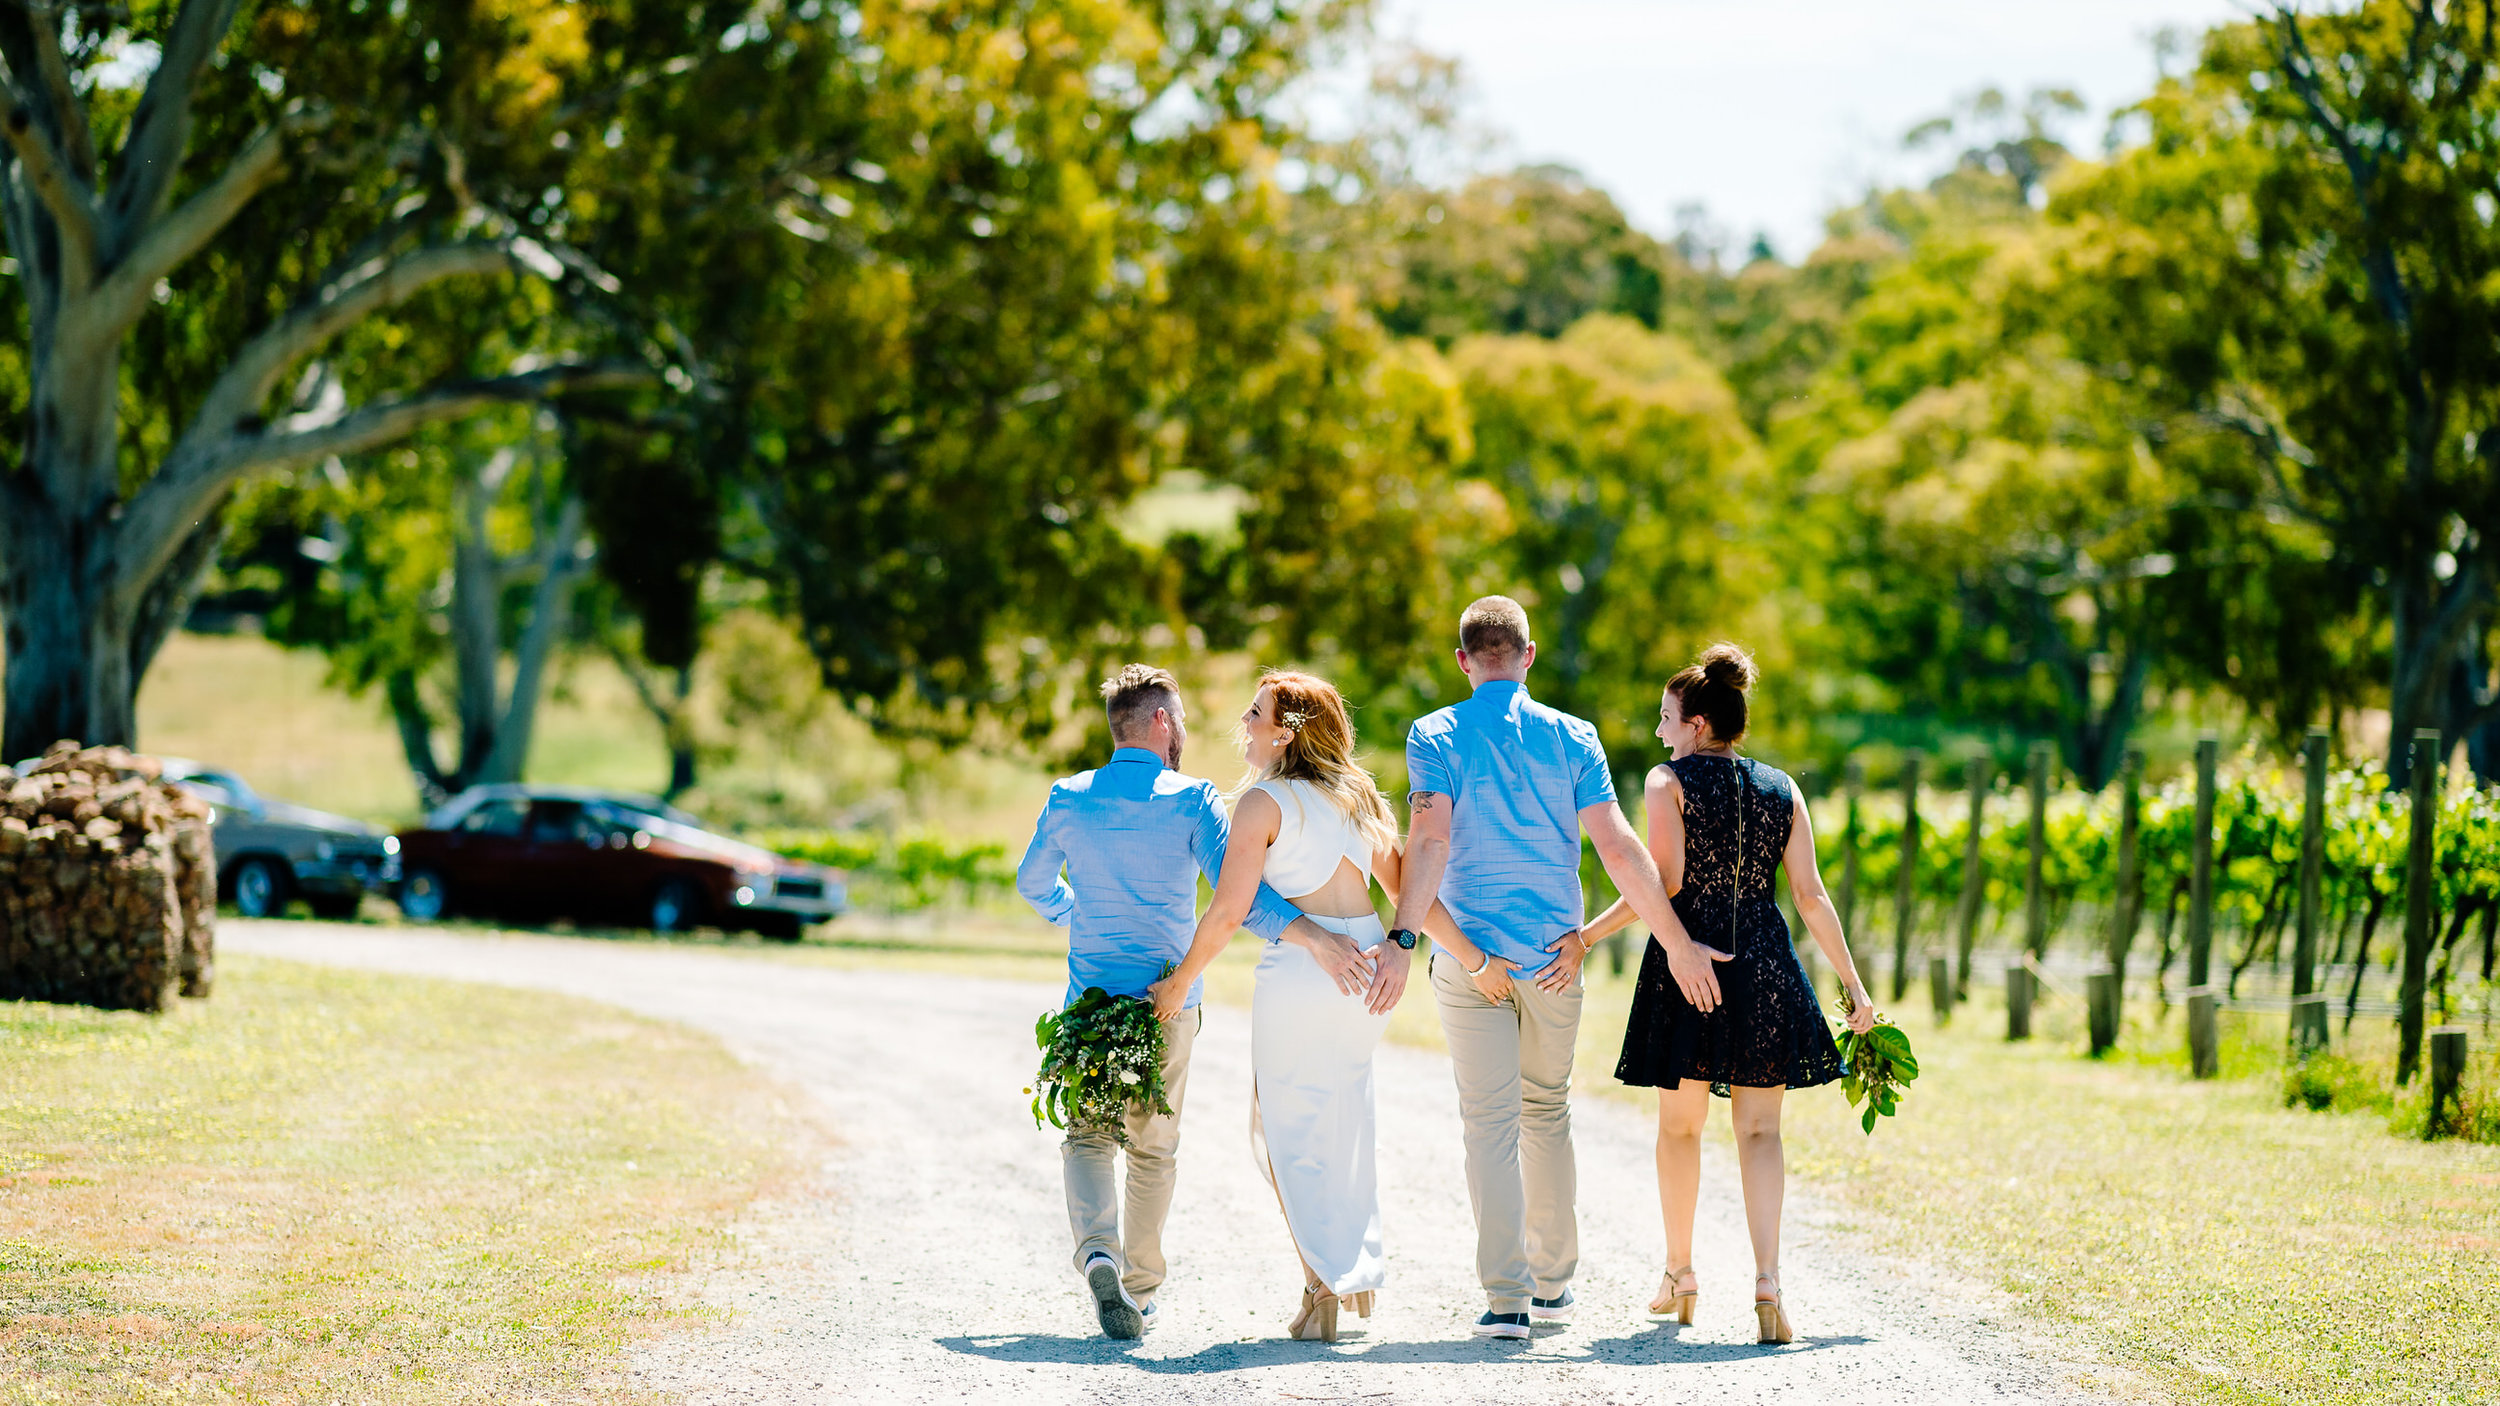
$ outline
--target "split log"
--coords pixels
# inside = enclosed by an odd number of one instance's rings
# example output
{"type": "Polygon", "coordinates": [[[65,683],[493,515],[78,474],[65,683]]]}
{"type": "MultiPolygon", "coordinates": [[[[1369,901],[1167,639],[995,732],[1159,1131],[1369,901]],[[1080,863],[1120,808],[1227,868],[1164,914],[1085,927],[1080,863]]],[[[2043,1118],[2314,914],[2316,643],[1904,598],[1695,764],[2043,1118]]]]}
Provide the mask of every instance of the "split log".
{"type": "Polygon", "coordinates": [[[119,748],[81,748],[65,741],[21,774],[0,767],[0,999],[29,999],[148,1011],[161,1010],[172,994],[205,995],[212,985],[215,865],[207,805],[163,781],[157,761],[119,748]]]}

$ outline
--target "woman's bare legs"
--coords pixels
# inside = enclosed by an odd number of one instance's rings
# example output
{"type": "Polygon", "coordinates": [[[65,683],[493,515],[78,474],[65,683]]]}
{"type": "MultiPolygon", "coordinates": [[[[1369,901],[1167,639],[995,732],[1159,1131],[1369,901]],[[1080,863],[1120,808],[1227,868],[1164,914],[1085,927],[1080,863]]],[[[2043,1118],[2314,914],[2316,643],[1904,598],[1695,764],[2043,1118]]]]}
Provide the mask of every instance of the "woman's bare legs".
{"type": "Polygon", "coordinates": [[[1653,1301],[1652,1312],[1669,1312],[1674,1293],[1692,1290],[1693,1232],[1700,1178],[1700,1137],[1708,1114],[1709,1096],[1707,1083],[1685,1079],[1673,1087],[1658,1090],[1658,1134],[1655,1155],[1669,1276],[1653,1301]]]}
{"type": "Polygon", "coordinates": [[[1732,1113],[1748,1227],[1757,1267],[1756,1299],[1776,1297],[1780,1223],[1784,1193],[1784,1152],[1780,1130],[1783,1088],[1738,1087],[1731,1088],[1732,1113]],[[1767,1293],[1762,1280],[1770,1281],[1767,1293]]]}

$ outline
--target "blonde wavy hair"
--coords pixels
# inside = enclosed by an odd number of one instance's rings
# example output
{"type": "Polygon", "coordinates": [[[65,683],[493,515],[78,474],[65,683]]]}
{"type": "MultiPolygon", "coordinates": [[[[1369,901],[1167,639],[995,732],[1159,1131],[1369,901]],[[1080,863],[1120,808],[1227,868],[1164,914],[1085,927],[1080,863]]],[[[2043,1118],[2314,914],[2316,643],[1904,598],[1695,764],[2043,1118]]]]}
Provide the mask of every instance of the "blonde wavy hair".
{"type": "MultiPolygon", "coordinates": [[[[1312,783],[1353,823],[1364,842],[1376,850],[1394,847],[1400,836],[1389,804],[1372,774],[1355,759],[1355,737],[1347,707],[1339,691],[1325,679],[1295,671],[1270,671],[1261,678],[1260,687],[1269,689],[1273,720],[1289,730],[1285,745],[1263,773],[1249,774],[1235,791],[1236,798],[1262,780],[1297,780],[1312,783]]],[[[1237,734],[1237,739],[1247,748],[1247,736],[1237,734]]]]}

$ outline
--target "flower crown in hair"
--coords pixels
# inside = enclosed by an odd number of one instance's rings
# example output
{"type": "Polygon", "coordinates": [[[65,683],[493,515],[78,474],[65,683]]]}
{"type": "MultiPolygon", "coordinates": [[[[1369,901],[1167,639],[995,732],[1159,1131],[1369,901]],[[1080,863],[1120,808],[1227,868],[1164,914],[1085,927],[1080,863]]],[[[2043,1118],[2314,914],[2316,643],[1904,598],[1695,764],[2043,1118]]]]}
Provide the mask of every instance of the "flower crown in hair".
{"type": "Polygon", "coordinates": [[[1311,713],[1299,711],[1280,711],[1279,718],[1282,724],[1297,735],[1311,718],[1311,713]]]}

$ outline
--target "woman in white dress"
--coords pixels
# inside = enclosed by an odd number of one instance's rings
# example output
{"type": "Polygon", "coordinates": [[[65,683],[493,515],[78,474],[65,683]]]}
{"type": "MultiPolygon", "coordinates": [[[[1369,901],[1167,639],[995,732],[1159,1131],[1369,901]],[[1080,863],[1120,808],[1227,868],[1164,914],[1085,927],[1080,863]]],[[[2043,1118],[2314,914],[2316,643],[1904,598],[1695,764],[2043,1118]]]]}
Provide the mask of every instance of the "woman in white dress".
{"type": "Polygon", "coordinates": [[[1152,990],[1160,1014],[1177,1014],[1189,988],[1237,934],[1262,879],[1317,923],[1345,937],[1366,960],[1343,982],[1327,974],[1303,947],[1271,942],[1257,969],[1253,1011],[1253,1152],[1278,1197],[1301,1264],[1304,1286],[1292,1337],[1334,1342],[1341,1303],[1368,1317],[1384,1274],[1374,1135],[1373,1053],[1406,983],[1410,951],[1387,941],[1364,874],[1378,878],[1394,904],[1402,866],[1392,814],[1373,777],[1354,760],[1354,739],[1344,702],[1333,685],[1305,673],[1277,672],[1265,676],[1239,727],[1251,773],[1236,798],[1228,848],[1215,894],[1183,962],[1152,990]]]}

